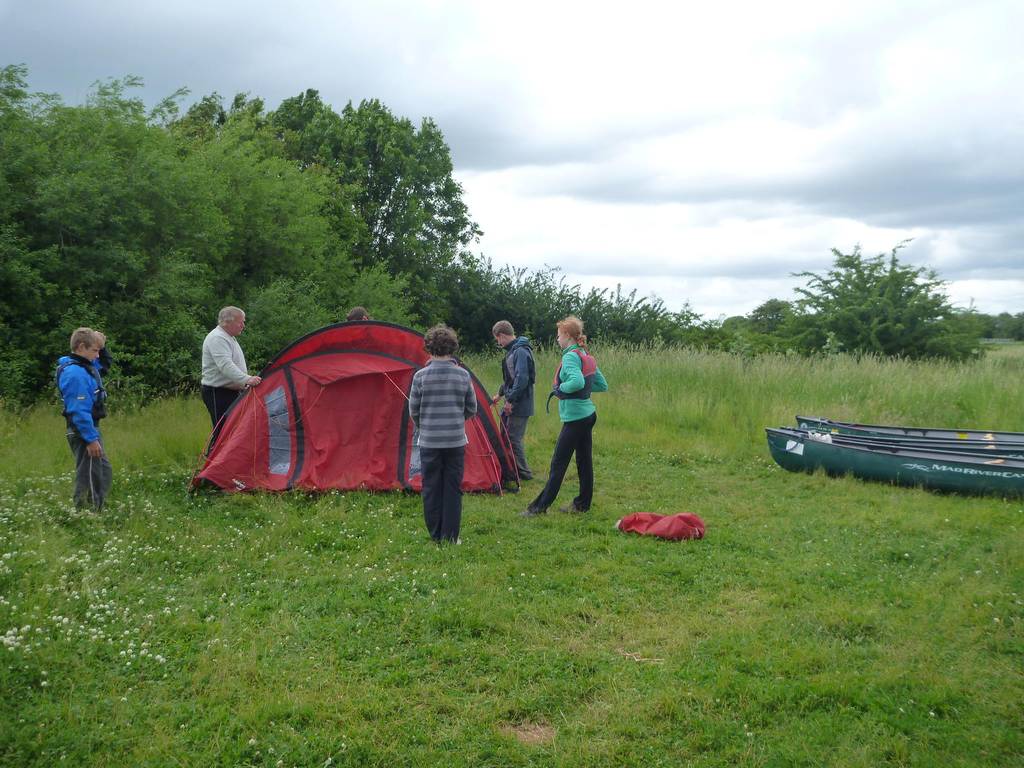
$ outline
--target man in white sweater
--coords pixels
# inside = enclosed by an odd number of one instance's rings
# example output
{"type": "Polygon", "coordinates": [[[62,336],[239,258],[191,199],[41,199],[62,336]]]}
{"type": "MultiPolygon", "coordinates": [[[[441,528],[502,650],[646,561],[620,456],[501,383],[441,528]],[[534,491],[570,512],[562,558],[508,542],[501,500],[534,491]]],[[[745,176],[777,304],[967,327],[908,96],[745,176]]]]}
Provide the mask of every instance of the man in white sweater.
{"type": "Polygon", "coordinates": [[[202,350],[202,397],[215,427],[242,390],[257,385],[261,382],[261,377],[248,375],[244,354],[236,338],[245,329],[245,313],[237,307],[228,306],[221,309],[218,316],[218,325],[205,338],[202,350]]]}

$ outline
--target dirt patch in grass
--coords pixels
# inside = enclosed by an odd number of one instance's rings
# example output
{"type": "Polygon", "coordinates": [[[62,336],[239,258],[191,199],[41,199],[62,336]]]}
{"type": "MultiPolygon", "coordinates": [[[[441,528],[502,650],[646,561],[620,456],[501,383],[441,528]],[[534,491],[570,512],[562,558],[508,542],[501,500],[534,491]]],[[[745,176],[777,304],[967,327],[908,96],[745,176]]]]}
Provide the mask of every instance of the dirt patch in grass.
{"type": "Polygon", "coordinates": [[[514,724],[506,724],[501,727],[501,731],[512,736],[522,743],[527,745],[534,746],[550,742],[553,738],[555,734],[554,728],[546,724],[527,722],[514,724]]]}

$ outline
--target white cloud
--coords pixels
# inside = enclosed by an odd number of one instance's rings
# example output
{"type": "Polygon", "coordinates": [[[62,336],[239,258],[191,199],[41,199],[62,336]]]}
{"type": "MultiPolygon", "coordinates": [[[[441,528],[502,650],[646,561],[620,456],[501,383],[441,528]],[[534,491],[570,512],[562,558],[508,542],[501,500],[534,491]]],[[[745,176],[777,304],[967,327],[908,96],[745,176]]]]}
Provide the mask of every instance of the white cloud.
{"type": "Polygon", "coordinates": [[[1024,310],[1024,284],[1020,281],[1010,281],[974,279],[953,281],[947,287],[947,294],[956,306],[963,307],[974,306],[980,310],[990,313],[998,313],[1006,311],[1016,314],[1024,310]],[[978,297],[984,297],[986,306],[980,306],[978,297]]]}
{"type": "Polygon", "coordinates": [[[470,174],[462,178],[470,208],[485,231],[484,251],[498,260],[536,268],[556,265],[575,282],[614,289],[620,283],[625,291],[636,289],[641,296],[656,294],[673,310],[688,301],[697,312],[710,316],[744,313],[771,297],[790,299],[793,286],[804,284],[791,273],[826,270],[832,261],[831,245],[847,250],[860,243],[867,255],[887,251],[905,239],[924,236],[916,229],[873,227],[854,220],[830,218],[770,205],[752,216],[750,206],[689,204],[625,205],[559,196],[523,195],[520,191],[531,169],[470,174]],[[517,225],[528,220],[528,228],[517,225]]]}

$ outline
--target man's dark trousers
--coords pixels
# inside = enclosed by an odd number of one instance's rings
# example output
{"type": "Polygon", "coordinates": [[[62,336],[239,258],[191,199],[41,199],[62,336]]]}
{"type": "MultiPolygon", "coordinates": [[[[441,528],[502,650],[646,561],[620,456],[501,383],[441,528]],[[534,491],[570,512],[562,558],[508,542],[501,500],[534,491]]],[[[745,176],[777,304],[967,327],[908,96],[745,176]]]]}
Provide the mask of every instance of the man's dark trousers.
{"type": "Polygon", "coordinates": [[[519,480],[532,480],[533,473],[528,464],[525,453],[524,442],[527,423],[529,416],[517,416],[514,411],[509,414],[501,414],[507,432],[517,467],[519,480]]]}
{"type": "Polygon", "coordinates": [[[209,412],[213,427],[216,427],[221,419],[240,394],[241,391],[222,387],[201,386],[202,398],[209,412]]]}
{"type": "Polygon", "coordinates": [[[539,495],[530,505],[531,509],[544,510],[553,504],[558,494],[573,453],[575,454],[580,486],[580,493],[573,501],[573,505],[577,511],[588,511],[592,502],[594,481],[593,464],[592,432],[597,420],[597,413],[583,419],[563,423],[552,458],[547,482],[539,495]]]}
{"type": "Polygon", "coordinates": [[[465,446],[445,448],[420,448],[422,471],[422,496],[425,523],[431,537],[436,541],[457,541],[459,537],[462,505],[462,492],[461,488],[464,470],[465,446]]]}
{"type": "Polygon", "coordinates": [[[68,443],[75,459],[76,469],[73,499],[76,507],[81,509],[92,505],[96,511],[101,511],[112,484],[112,467],[104,452],[99,458],[89,456],[86,443],[74,429],[69,428],[67,434],[68,443]]]}

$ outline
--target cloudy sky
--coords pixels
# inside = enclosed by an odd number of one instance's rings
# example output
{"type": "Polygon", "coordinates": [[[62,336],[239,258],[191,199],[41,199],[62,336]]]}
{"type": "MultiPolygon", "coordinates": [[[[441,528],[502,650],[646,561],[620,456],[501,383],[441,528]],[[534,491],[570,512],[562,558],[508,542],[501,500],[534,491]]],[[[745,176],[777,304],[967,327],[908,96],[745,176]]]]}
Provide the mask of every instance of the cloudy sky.
{"type": "Polygon", "coordinates": [[[150,2],[143,0],[0,0],[0,63],[26,63],[32,89],[59,93],[68,103],[82,102],[95,80],[137,74],[151,103],[185,85],[195,98],[211,92],[261,95],[269,105],[313,87],[339,109],[350,100],[378,97],[400,116],[434,118],[445,134],[473,217],[485,232],[479,249],[498,264],[559,267],[575,282],[660,296],[672,310],[686,302],[709,318],[745,313],[769,298],[792,298],[793,272],[828,268],[833,247],[879,253],[911,238],[902,258],[938,270],[954,302],[987,312],[1024,311],[1024,7],[1022,0],[806,2],[533,2],[312,0],[292,3],[225,0],[150,2]]]}

